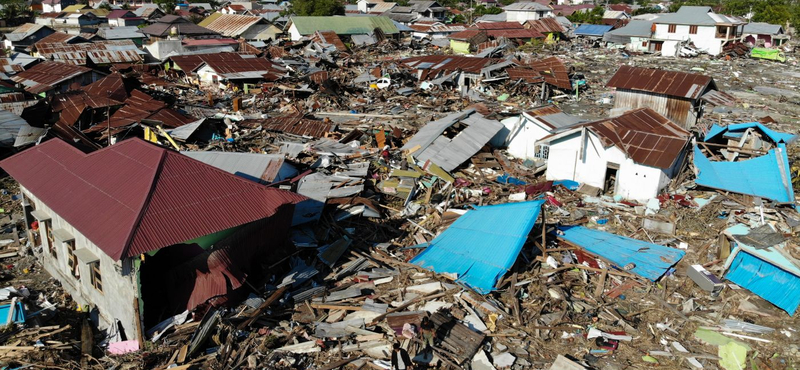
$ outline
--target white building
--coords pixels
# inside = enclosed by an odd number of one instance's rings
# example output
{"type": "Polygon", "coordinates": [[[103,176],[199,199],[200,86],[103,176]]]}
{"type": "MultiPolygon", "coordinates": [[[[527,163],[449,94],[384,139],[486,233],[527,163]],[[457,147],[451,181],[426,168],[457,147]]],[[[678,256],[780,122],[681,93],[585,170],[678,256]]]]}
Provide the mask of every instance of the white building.
{"type": "Polygon", "coordinates": [[[548,156],[547,150],[548,146],[537,145],[537,141],[584,121],[580,118],[568,115],[555,106],[551,105],[533,109],[518,116],[508,118],[501,121],[505,127],[492,140],[492,145],[496,147],[506,147],[509,154],[516,158],[534,160],[546,160],[548,156]]]}
{"type": "Polygon", "coordinates": [[[628,112],[621,116],[580,125],[568,130],[542,139],[539,144],[549,144],[549,156],[546,173],[547,180],[572,180],[604,190],[606,193],[632,200],[645,201],[654,197],[667,186],[672,178],[678,174],[683,161],[690,133],[649,108],[644,108],[628,112]]]}
{"type": "Polygon", "coordinates": [[[520,23],[524,23],[530,20],[536,20],[549,17],[554,17],[553,9],[548,6],[535,2],[517,2],[504,7],[504,12],[507,14],[506,21],[516,21],[520,23]]]}
{"type": "Polygon", "coordinates": [[[655,28],[650,44],[650,51],[655,52],[659,51],[666,56],[675,56],[680,50],[682,44],[691,43],[700,51],[704,51],[711,55],[719,55],[726,44],[737,41],[742,41],[742,32],[745,21],[737,17],[728,16],[714,13],[710,6],[683,6],[675,13],[663,14],[654,20],[655,28]]]}

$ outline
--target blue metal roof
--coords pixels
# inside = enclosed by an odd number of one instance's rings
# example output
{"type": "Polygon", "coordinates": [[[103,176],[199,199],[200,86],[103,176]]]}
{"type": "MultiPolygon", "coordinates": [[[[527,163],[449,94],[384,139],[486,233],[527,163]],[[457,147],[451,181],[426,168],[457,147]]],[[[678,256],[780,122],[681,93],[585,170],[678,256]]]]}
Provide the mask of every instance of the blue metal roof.
{"type": "Polygon", "coordinates": [[[410,262],[438,273],[457,273],[457,280],[482,294],[486,294],[493,290],[497,282],[513,265],[538,217],[543,200],[478,207],[466,213],[457,219],[452,225],[433,240],[427,248],[410,262]]]}
{"type": "Polygon", "coordinates": [[[590,229],[580,226],[568,226],[559,228],[563,233],[561,238],[609,261],[621,268],[630,263],[635,265],[630,272],[653,281],[658,280],[669,268],[677,263],[685,255],[684,251],[609,233],[602,231],[590,229]]]}
{"type": "Polygon", "coordinates": [[[774,131],[770,129],[758,122],[753,122],[749,123],[733,124],[726,126],[713,125],[705,137],[705,142],[723,133],[743,133],[749,128],[756,128],[762,132],[774,142],[777,143],[791,143],[798,137],[796,135],[774,131]]]}
{"type": "MultiPolygon", "coordinates": [[[[800,304],[800,266],[789,260],[787,251],[781,251],[783,244],[764,249],[755,248],[735,241],[735,247],[726,262],[727,271],[725,278],[741,286],[786,311],[793,316],[800,304]]],[[[747,235],[751,230],[741,223],[724,230],[727,235],[747,235]]]]}
{"type": "Polygon", "coordinates": [[[714,162],[707,158],[695,144],[694,151],[694,164],[697,171],[696,184],[711,188],[756,196],[782,203],[791,203],[795,200],[791,179],[790,169],[785,144],[780,143],[778,147],[761,156],[737,162],[730,162],[726,161],[714,162]]]}
{"type": "Polygon", "coordinates": [[[575,35],[594,36],[602,37],[606,32],[610,31],[614,27],[607,25],[602,25],[582,24],[575,29],[574,33],[575,35]]]}

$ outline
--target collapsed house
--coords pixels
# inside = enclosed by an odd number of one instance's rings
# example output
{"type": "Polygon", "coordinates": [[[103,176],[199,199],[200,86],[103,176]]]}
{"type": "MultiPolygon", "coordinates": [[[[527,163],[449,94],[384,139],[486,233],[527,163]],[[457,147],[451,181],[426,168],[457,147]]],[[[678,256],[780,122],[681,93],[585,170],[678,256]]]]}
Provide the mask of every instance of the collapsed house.
{"type": "Polygon", "coordinates": [[[418,162],[423,163],[429,161],[437,165],[446,171],[452,171],[466,161],[476,153],[498,133],[504,126],[496,120],[487,119],[473,108],[465,111],[454,113],[435,121],[430,122],[418,131],[401,149],[410,153],[418,162]]]}
{"type": "Polygon", "coordinates": [[[294,204],[303,199],[300,195],[266,187],[240,178],[175,152],[135,139],[128,140],[90,154],[83,153],[63,141],[54,139],[4,160],[0,165],[20,183],[25,202],[25,216],[31,238],[44,267],[80,305],[98,313],[96,317],[101,328],[120,331],[122,339],[137,339],[142,336],[143,328],[214,298],[221,302],[243,284],[247,275],[255,271],[256,262],[265,258],[278,258],[288,252],[284,243],[294,204]]]}
{"type": "Polygon", "coordinates": [[[782,204],[795,203],[795,198],[792,183],[792,175],[787,153],[786,145],[795,141],[798,136],[774,131],[757,122],[721,126],[714,125],[706,135],[705,140],[697,143],[694,148],[694,165],[697,185],[758,197],[782,204]]]}
{"type": "Polygon", "coordinates": [[[684,161],[686,149],[689,141],[690,133],[648,107],[628,112],[618,117],[581,124],[539,140],[538,144],[547,144],[549,153],[546,174],[547,180],[573,180],[626,199],[645,201],[655,197],[679,173],[684,161]]]}

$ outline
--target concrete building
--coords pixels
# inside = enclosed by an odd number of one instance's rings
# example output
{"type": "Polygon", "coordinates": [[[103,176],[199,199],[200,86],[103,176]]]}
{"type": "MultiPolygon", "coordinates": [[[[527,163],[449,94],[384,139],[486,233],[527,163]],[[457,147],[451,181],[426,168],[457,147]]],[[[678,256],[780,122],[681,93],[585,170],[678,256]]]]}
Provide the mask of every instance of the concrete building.
{"type": "Polygon", "coordinates": [[[547,180],[572,180],[603,190],[608,194],[639,201],[645,201],[654,197],[678,174],[684,158],[690,135],[688,132],[651,109],[644,108],[628,112],[618,117],[582,124],[563,132],[546,137],[539,141],[538,145],[548,145],[549,156],[547,164],[546,176],[547,180]]]}
{"type": "Polygon", "coordinates": [[[90,310],[99,328],[122,332],[122,339],[139,339],[146,328],[170,316],[232,292],[243,284],[253,261],[269,254],[276,256],[285,254],[284,243],[295,203],[303,198],[295,194],[269,188],[238,177],[180,154],[137,139],[131,139],[89,154],[84,153],[61,140],[53,139],[0,162],[0,166],[20,183],[26,221],[36,254],[47,272],[57,280],[79,305],[90,310]],[[213,212],[215,217],[204,217],[213,212]]]}
{"type": "Polygon", "coordinates": [[[551,7],[535,2],[517,2],[504,7],[503,8],[504,12],[507,14],[506,21],[515,21],[520,23],[524,23],[530,20],[536,20],[549,17],[554,17],[555,15],[551,7]]]}
{"type": "Polygon", "coordinates": [[[654,20],[655,29],[650,44],[650,52],[660,52],[666,56],[676,56],[684,44],[692,43],[697,50],[704,51],[713,56],[721,53],[724,46],[729,43],[742,40],[743,27],[746,22],[739,18],[714,13],[710,6],[683,6],[675,13],[663,14],[654,20]]]}

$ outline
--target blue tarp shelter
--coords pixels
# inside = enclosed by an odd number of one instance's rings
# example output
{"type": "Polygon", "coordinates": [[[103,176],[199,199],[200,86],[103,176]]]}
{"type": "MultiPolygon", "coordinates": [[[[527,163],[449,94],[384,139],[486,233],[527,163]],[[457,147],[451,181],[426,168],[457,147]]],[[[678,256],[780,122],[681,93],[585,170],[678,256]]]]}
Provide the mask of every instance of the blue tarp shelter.
{"type": "Polygon", "coordinates": [[[748,128],[755,128],[762,132],[778,146],[768,151],[766,155],[735,162],[722,161],[720,162],[712,161],[703,154],[697,145],[694,149],[694,165],[697,171],[696,184],[711,188],[760,197],[780,203],[793,203],[795,198],[791,181],[791,176],[786,147],[786,143],[792,142],[796,139],[795,135],[776,132],[767,128],[759,123],[750,123],[736,124],[723,127],[714,125],[707,134],[705,141],[709,141],[724,135],[729,138],[734,138],[743,134],[748,128]]]}
{"type": "Polygon", "coordinates": [[[430,242],[428,247],[409,262],[438,273],[452,273],[457,275],[457,281],[482,294],[486,294],[492,291],[500,278],[512,267],[537,219],[544,200],[478,207],[467,212],[456,220],[451,226],[430,242]]]}
{"type": "Polygon", "coordinates": [[[631,263],[635,265],[630,272],[653,281],[657,280],[663,275],[685,255],[684,251],[613,234],[598,230],[590,229],[580,226],[568,226],[558,228],[563,233],[560,238],[580,247],[615,264],[621,268],[631,263]]]}
{"type": "MultiPolygon", "coordinates": [[[[733,248],[725,264],[726,270],[725,278],[750,291],[782,309],[793,316],[800,305],[800,268],[797,261],[783,250],[783,243],[763,250],[737,242],[733,242],[733,248]]],[[[727,235],[745,235],[749,233],[749,228],[741,223],[724,230],[727,235]]]]}
{"type": "Polygon", "coordinates": [[[613,26],[607,25],[582,24],[575,29],[574,35],[580,36],[603,37],[606,32],[612,30],[613,26]]]}

